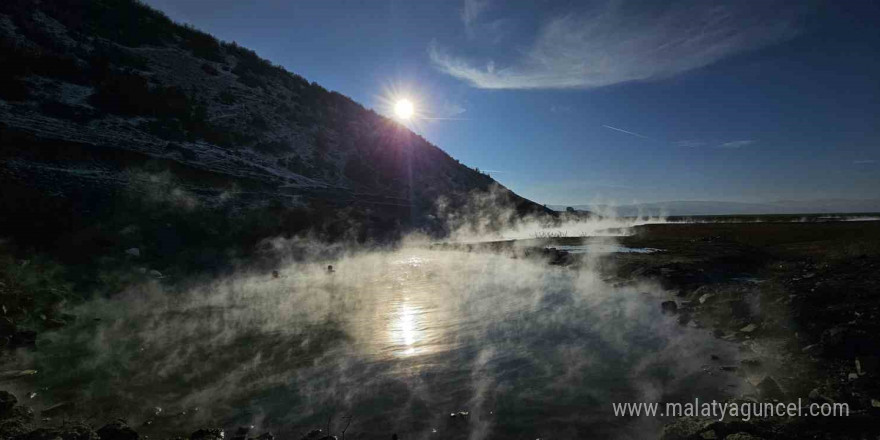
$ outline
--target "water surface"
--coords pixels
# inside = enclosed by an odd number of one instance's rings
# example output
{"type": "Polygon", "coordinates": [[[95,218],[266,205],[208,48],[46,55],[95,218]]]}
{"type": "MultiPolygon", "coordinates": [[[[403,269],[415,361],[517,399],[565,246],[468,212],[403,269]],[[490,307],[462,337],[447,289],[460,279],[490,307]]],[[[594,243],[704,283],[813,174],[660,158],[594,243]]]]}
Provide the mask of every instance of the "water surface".
{"type": "Polygon", "coordinates": [[[216,280],[184,293],[168,293],[158,284],[140,286],[111,301],[94,302],[77,309],[78,325],[40,337],[38,351],[17,360],[11,367],[39,369],[31,382],[16,382],[18,394],[39,393],[30,403],[39,409],[67,401],[77,414],[90,414],[97,422],[123,416],[142,433],[155,437],[194,430],[205,425],[252,425],[290,437],[324,425],[331,415],[336,433],[345,425],[342,416],[353,416],[346,438],[387,438],[394,431],[404,438],[645,438],[658,430],[657,420],[616,418],[611,411],[611,402],[708,399],[721,396],[735,378],[704,371],[711,354],[733,359],[733,349],[712,338],[708,331],[680,326],[658,310],[663,295],[647,286],[611,287],[588,269],[576,270],[549,266],[540,262],[488,254],[411,249],[394,252],[356,255],[334,262],[336,273],[327,273],[324,265],[291,264],[275,279],[263,273],[216,280]],[[467,420],[448,416],[457,411],[469,411],[467,420]]]}

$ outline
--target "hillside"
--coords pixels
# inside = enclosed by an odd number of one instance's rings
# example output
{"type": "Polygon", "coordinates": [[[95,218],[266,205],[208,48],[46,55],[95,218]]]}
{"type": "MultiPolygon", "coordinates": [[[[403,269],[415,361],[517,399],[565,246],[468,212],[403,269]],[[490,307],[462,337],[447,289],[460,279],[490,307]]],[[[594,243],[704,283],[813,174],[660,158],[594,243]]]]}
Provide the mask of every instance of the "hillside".
{"type": "MultiPolygon", "coordinates": [[[[434,210],[439,198],[445,209],[464,206],[470,194],[488,191],[519,214],[549,211],[502,188],[491,177],[465,166],[411,131],[347,98],[258,57],[255,52],[171,21],[162,13],[132,0],[10,0],[0,3],[0,53],[5,63],[0,73],[0,182],[3,186],[0,225],[6,235],[49,243],[102,221],[102,231],[148,216],[197,211],[212,219],[212,228],[243,228],[252,241],[262,235],[314,232],[333,238],[352,233],[360,240],[386,237],[413,228],[441,234],[446,226],[434,210]],[[118,219],[123,211],[130,218],[118,219]]],[[[207,220],[188,226],[201,233],[207,220]]]]}

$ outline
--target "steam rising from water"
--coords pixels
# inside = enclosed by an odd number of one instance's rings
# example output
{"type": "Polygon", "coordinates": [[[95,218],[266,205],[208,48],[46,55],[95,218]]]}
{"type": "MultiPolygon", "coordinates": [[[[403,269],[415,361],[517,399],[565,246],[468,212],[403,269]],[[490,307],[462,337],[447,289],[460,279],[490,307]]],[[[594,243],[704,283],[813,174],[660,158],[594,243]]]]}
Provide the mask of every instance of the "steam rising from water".
{"type": "Polygon", "coordinates": [[[711,398],[724,379],[701,372],[711,353],[733,358],[728,346],[718,346],[706,331],[681,327],[659,313],[660,290],[650,285],[616,287],[603,282],[589,264],[578,270],[547,266],[544,262],[487,254],[407,248],[394,251],[353,254],[333,262],[337,272],[328,274],[324,264],[292,263],[281,270],[277,279],[262,273],[243,274],[213,281],[182,292],[166,292],[160,284],[142,285],[113,300],[96,301],[80,307],[78,326],[42,336],[40,350],[18,362],[39,370],[35,384],[22,385],[21,393],[43,387],[37,406],[72,400],[82,413],[96,413],[96,421],[124,415],[135,425],[152,421],[138,430],[151,436],[178,433],[208,425],[252,424],[291,437],[324,425],[333,413],[337,434],[344,414],[354,416],[347,436],[384,437],[395,431],[403,438],[508,438],[517,434],[535,437],[643,437],[658,426],[655,420],[613,418],[611,402],[711,398]],[[449,419],[450,412],[470,411],[469,419],[449,419]]]}

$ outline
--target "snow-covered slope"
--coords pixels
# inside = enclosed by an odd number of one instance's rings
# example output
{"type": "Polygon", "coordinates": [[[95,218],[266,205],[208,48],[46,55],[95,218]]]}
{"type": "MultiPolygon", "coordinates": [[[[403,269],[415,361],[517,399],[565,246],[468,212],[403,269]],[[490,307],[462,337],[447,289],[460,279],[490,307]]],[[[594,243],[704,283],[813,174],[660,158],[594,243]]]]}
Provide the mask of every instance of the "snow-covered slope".
{"type": "MultiPolygon", "coordinates": [[[[173,22],[161,13],[132,0],[58,0],[54,1],[8,0],[0,3],[0,49],[5,65],[0,74],[0,106],[1,178],[62,195],[70,188],[99,187],[131,184],[131,176],[145,168],[170,170],[181,185],[204,199],[223,197],[232,191],[248,192],[293,203],[319,199],[347,203],[406,206],[419,215],[427,215],[439,196],[454,206],[474,191],[485,191],[498,184],[489,177],[465,166],[409,130],[352,101],[258,57],[254,52],[173,22]]],[[[545,209],[500,188],[519,211],[541,212],[545,209]]]]}

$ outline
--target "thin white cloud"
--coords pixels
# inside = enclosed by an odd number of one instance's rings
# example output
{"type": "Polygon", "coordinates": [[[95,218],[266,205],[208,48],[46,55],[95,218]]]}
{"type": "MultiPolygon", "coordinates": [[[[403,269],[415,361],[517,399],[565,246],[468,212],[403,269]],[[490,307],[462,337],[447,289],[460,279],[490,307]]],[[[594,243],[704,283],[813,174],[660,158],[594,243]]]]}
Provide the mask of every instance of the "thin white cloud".
{"type": "MultiPolygon", "coordinates": [[[[609,0],[594,9],[573,12],[545,20],[531,46],[504,65],[494,65],[490,70],[486,61],[474,61],[452,53],[434,42],[428,48],[430,59],[439,70],[469,83],[474,87],[490,89],[588,88],[600,87],[624,82],[660,79],[705,66],[732,55],[783,41],[797,35],[796,11],[771,2],[735,2],[724,4],[708,0],[688,0],[656,10],[657,3],[647,2],[634,7],[626,1],[609,0]]],[[[487,7],[487,0],[467,0],[462,15],[467,29],[487,7]]]]}
{"type": "Polygon", "coordinates": [[[644,139],[650,140],[652,139],[648,137],[634,132],[611,126],[607,125],[602,125],[602,127],[620,132],[627,134],[644,139]]]}
{"type": "Polygon", "coordinates": [[[681,140],[683,141],[678,141],[673,144],[680,147],[695,148],[707,145],[706,144],[706,142],[697,140],[681,140]]]}
{"type": "Polygon", "coordinates": [[[867,160],[857,160],[853,161],[853,164],[859,165],[863,165],[874,164],[878,161],[870,159],[869,159],[867,160]]]}
{"type": "Polygon", "coordinates": [[[739,140],[735,141],[732,141],[721,144],[718,148],[722,148],[735,149],[740,148],[754,144],[757,141],[753,140],[739,140]]]}

